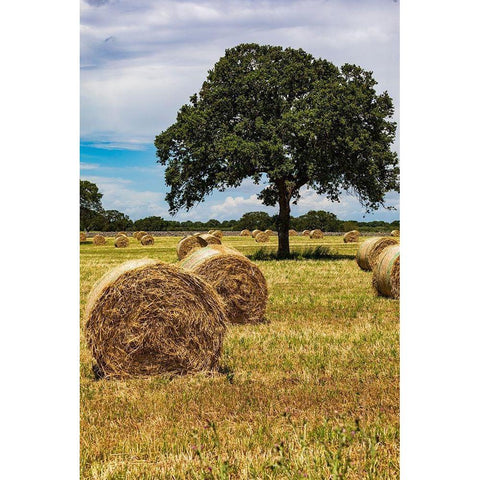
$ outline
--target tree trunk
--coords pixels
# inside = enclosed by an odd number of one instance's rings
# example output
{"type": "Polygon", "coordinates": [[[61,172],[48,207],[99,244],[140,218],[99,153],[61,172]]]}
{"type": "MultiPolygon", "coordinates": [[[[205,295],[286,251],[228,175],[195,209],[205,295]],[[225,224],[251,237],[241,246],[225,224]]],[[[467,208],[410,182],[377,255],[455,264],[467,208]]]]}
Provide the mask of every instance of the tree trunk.
{"type": "Polygon", "coordinates": [[[290,255],[289,244],[290,213],[290,198],[285,183],[283,181],[278,184],[279,194],[279,211],[278,234],[278,249],[277,254],[278,258],[286,258],[290,255]]]}

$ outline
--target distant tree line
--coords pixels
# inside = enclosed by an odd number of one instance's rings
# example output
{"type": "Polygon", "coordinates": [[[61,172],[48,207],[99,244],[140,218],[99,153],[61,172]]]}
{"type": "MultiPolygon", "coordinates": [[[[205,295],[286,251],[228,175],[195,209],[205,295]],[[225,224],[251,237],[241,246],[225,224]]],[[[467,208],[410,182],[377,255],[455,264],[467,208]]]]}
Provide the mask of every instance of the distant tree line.
{"type": "MultiPolygon", "coordinates": [[[[116,210],[104,210],[101,203],[102,195],[95,184],[87,181],[80,181],[80,229],[88,231],[137,231],[141,230],[148,231],[207,231],[213,229],[218,229],[226,231],[237,231],[245,229],[277,230],[279,219],[278,215],[273,215],[260,211],[246,213],[238,220],[226,220],[221,222],[215,219],[211,219],[205,222],[188,220],[183,222],[170,220],[157,216],[151,216],[133,221],[125,214],[116,210]]],[[[388,231],[399,228],[401,222],[395,221],[390,223],[382,221],[361,222],[352,220],[344,221],[340,220],[332,213],[320,210],[316,211],[312,210],[298,217],[290,216],[290,224],[292,228],[298,231],[317,229],[324,231],[341,232],[356,229],[360,231],[388,231]]]]}

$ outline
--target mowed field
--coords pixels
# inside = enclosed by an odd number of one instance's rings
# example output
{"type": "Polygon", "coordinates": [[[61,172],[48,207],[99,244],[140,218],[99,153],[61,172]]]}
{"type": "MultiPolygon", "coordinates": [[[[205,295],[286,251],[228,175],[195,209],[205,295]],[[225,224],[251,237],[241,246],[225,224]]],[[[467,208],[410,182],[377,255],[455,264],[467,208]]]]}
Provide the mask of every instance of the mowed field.
{"type": "MultiPolygon", "coordinates": [[[[104,247],[86,243],[80,246],[81,300],[80,328],[81,450],[81,479],[387,479],[399,478],[399,301],[376,296],[371,286],[371,273],[360,270],[354,258],[359,243],[343,244],[342,237],[326,237],[317,241],[305,237],[291,237],[291,251],[324,244],[340,255],[336,258],[308,260],[256,261],[267,279],[269,290],[267,324],[230,326],[226,335],[220,373],[124,380],[94,380],[92,358],[84,339],[84,307],[88,293],[95,282],[106,272],[127,260],[147,257],[175,263],[178,237],[156,237],[154,246],[144,247],[132,237],[128,248],[116,249],[110,237],[104,247]]],[[[223,242],[249,255],[262,247],[249,237],[224,237],[223,242]]],[[[275,251],[277,240],[274,236],[265,248],[275,251]]]]}

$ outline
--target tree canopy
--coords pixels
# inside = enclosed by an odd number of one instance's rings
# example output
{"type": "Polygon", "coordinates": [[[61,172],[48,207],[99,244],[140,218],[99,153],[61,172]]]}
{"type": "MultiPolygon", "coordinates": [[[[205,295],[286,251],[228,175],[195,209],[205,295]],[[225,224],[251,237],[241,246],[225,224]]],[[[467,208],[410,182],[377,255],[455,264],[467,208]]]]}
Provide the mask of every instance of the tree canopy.
{"type": "Polygon", "coordinates": [[[299,200],[301,187],[308,187],[336,202],[343,191],[353,192],[368,212],[384,206],[385,192],[398,189],[398,157],[389,149],[394,140],[396,125],[390,119],[393,114],[393,103],[387,92],[376,94],[373,74],[349,63],[339,68],[326,60],[315,58],[301,49],[242,44],[228,50],[209,72],[200,92],[190,97],[190,102],[179,109],[176,122],[156,137],[155,144],[159,163],[167,166],[165,178],[171,189],[166,197],[172,214],[183,208],[188,209],[200,202],[215,189],[237,187],[248,177],[265,186],[258,196],[265,205],[278,205],[279,254],[289,254],[288,232],[290,221],[290,203],[299,200]]]}
{"type": "Polygon", "coordinates": [[[93,223],[98,219],[97,217],[103,213],[103,209],[101,201],[103,194],[99,192],[97,185],[89,181],[84,180],[80,180],[80,228],[86,230],[91,230],[93,227],[93,223]]]}

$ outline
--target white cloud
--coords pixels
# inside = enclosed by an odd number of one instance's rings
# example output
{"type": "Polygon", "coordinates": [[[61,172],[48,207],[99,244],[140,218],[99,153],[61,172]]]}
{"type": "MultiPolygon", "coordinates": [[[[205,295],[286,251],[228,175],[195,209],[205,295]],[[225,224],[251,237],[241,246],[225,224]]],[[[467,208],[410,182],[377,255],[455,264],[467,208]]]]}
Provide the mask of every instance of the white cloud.
{"type": "Polygon", "coordinates": [[[83,170],[91,170],[99,168],[99,164],[94,164],[90,163],[80,162],[80,168],[83,170]]]}

